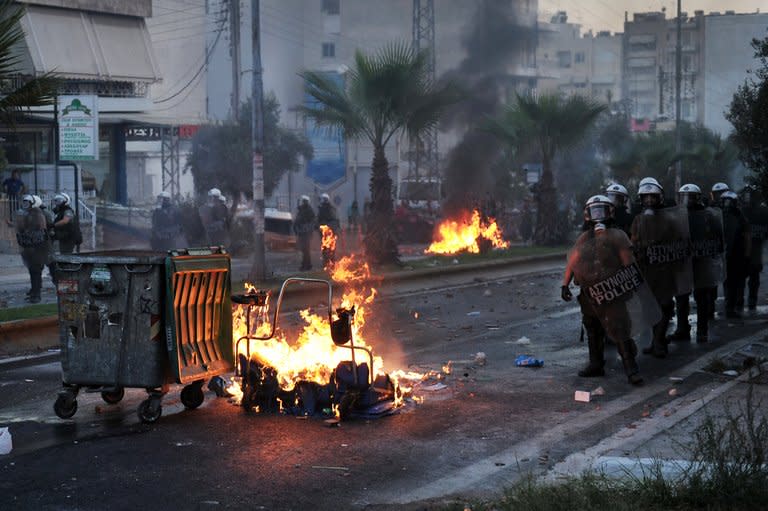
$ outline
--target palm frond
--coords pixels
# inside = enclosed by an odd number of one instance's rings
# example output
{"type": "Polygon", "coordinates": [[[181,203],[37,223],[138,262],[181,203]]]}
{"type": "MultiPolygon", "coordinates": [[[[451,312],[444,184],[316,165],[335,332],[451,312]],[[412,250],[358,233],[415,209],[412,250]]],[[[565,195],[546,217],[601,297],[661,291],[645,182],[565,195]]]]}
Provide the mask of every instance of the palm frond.
{"type": "Polygon", "coordinates": [[[0,0],[0,76],[6,76],[11,73],[17,67],[20,62],[20,58],[18,54],[13,51],[15,45],[24,39],[24,33],[19,23],[25,12],[24,8],[15,4],[10,0],[0,0]]]}
{"type": "Polygon", "coordinates": [[[55,75],[48,73],[39,77],[28,80],[22,85],[1,98],[0,99],[0,118],[9,125],[14,125],[16,115],[20,113],[25,109],[53,104],[60,81],[55,75]]]}

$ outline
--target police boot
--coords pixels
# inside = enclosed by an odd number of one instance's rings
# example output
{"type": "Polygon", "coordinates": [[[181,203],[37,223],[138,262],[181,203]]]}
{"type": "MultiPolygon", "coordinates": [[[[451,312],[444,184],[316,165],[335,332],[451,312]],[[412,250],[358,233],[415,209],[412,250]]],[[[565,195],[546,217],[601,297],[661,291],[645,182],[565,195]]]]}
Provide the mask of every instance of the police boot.
{"type": "Polygon", "coordinates": [[[578,376],[583,377],[597,377],[605,375],[604,366],[605,362],[604,357],[604,349],[605,337],[603,333],[597,331],[593,328],[586,327],[588,340],[589,356],[589,363],[583,369],[578,372],[578,376]]]}
{"type": "Polygon", "coordinates": [[[665,334],[668,325],[668,321],[663,319],[657,324],[653,326],[653,338],[650,346],[643,348],[642,352],[645,354],[649,354],[657,358],[664,358],[668,353],[667,344],[665,334]]]}
{"type": "Polygon", "coordinates": [[[643,385],[643,379],[640,375],[638,366],[636,362],[637,347],[632,338],[624,341],[617,341],[617,348],[622,359],[622,363],[629,383],[633,385],[643,385]]]}

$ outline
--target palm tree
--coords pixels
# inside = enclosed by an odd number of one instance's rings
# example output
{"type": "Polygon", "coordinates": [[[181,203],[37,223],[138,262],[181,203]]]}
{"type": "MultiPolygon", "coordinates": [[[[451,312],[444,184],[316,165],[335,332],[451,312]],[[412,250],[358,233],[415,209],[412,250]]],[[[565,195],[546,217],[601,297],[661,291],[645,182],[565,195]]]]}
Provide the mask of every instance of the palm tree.
{"type": "Polygon", "coordinates": [[[346,139],[367,139],[374,147],[370,188],[372,201],[370,217],[367,221],[365,242],[366,254],[371,262],[380,264],[398,261],[398,251],[392,223],[393,217],[392,183],[388,170],[385,148],[392,139],[402,133],[414,139],[427,130],[435,126],[444,108],[458,100],[458,95],[450,84],[440,85],[432,81],[428,71],[428,52],[416,52],[408,44],[389,44],[373,55],[366,55],[359,51],[355,54],[353,68],[347,73],[347,87],[339,85],[322,72],[306,71],[301,73],[308,94],[316,104],[300,108],[305,116],[314,120],[318,126],[341,131],[346,139]]]}
{"type": "Polygon", "coordinates": [[[500,117],[492,121],[491,130],[509,145],[520,147],[524,144],[535,148],[541,159],[543,169],[537,192],[538,213],[535,240],[541,244],[553,244],[559,241],[557,216],[556,191],[554,184],[552,165],[557,154],[575,145],[585,137],[588,129],[607,107],[595,101],[578,95],[574,95],[564,98],[556,94],[526,95],[517,94],[515,102],[505,108],[500,117]]]}
{"type": "Polygon", "coordinates": [[[17,114],[25,108],[48,105],[53,103],[59,81],[50,73],[39,76],[21,80],[18,84],[14,82],[21,77],[18,69],[21,59],[17,52],[13,51],[15,46],[23,40],[24,34],[19,22],[25,13],[23,6],[16,5],[10,0],[0,0],[0,121],[11,126],[15,124],[17,114]]]}

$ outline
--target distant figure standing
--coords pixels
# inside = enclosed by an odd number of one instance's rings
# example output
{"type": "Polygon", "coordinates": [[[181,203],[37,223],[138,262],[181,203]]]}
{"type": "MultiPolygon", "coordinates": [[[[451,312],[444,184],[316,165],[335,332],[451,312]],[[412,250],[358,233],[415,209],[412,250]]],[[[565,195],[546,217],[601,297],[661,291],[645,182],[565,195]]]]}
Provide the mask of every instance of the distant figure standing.
{"type": "Polygon", "coordinates": [[[164,191],[158,195],[158,204],[153,212],[152,221],[151,248],[158,251],[166,251],[178,248],[183,244],[180,239],[182,234],[181,221],[181,216],[178,209],[172,202],[170,192],[164,191]]]}
{"type": "Polygon", "coordinates": [[[302,195],[300,199],[296,216],[293,227],[295,233],[297,237],[297,245],[302,254],[302,261],[299,271],[306,271],[312,269],[311,254],[310,248],[312,235],[315,229],[315,223],[316,219],[315,214],[310,204],[310,198],[306,195],[302,195]]]}
{"type": "Polygon", "coordinates": [[[527,244],[531,241],[533,234],[533,215],[529,205],[527,201],[523,204],[523,208],[520,219],[520,231],[521,237],[523,242],[527,244]]]}
{"type": "Polygon", "coordinates": [[[15,220],[17,241],[21,249],[22,259],[29,272],[31,288],[27,300],[31,303],[39,303],[41,299],[42,277],[42,270],[48,259],[49,255],[48,238],[46,228],[46,220],[44,214],[38,207],[34,207],[34,198],[30,195],[23,195],[21,202],[22,208],[17,212],[15,220]]]}
{"type": "Polygon", "coordinates": [[[221,201],[221,191],[217,188],[211,188],[207,195],[207,202],[200,209],[200,217],[206,232],[208,243],[213,246],[226,245],[228,212],[226,206],[221,201]]]}
{"type": "Polygon", "coordinates": [[[74,252],[75,247],[82,243],[82,234],[77,216],[71,206],[69,194],[64,193],[55,194],[54,201],[54,206],[53,210],[55,214],[53,221],[54,239],[58,241],[60,254],[70,254],[74,252]]]}
{"type": "Polygon", "coordinates": [[[349,231],[353,232],[357,231],[359,223],[359,212],[358,203],[355,199],[351,204],[347,212],[348,228],[349,231]]]}
{"type": "Polygon", "coordinates": [[[6,178],[2,183],[3,189],[9,200],[9,207],[10,217],[12,220],[14,213],[20,208],[19,200],[25,189],[25,185],[20,176],[20,172],[17,170],[13,170],[10,178],[6,178]]]}

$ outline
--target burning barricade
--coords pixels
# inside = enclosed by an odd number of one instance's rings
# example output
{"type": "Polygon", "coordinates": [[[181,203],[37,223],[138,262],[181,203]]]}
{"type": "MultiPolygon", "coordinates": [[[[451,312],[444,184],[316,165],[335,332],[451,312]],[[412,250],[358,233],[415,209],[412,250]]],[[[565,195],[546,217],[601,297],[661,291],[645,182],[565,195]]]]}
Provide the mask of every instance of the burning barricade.
{"type": "Polygon", "coordinates": [[[476,209],[471,212],[467,211],[462,212],[458,218],[445,220],[437,226],[433,242],[425,251],[426,254],[432,254],[451,255],[463,252],[476,253],[493,248],[509,248],[509,242],[504,240],[501,229],[493,217],[482,218],[480,212],[476,209]]]}
{"type": "Polygon", "coordinates": [[[228,388],[248,411],[278,412],[296,415],[326,415],[342,419],[357,416],[378,416],[390,413],[401,404],[409,389],[398,382],[398,377],[383,371],[383,361],[366,342],[364,329],[366,317],[377,291],[367,285],[371,275],[368,266],[351,255],[328,267],[332,280],[344,286],[340,302],[334,306],[333,288],[331,282],[319,279],[289,278],[283,284],[270,318],[270,298],[267,293],[250,288],[246,294],[233,297],[233,301],[240,305],[233,319],[236,356],[236,373],[241,379],[240,386],[233,385],[228,388]],[[303,324],[295,339],[289,342],[286,332],[279,328],[280,312],[286,288],[296,284],[327,287],[327,314],[320,315],[306,309],[299,312],[303,324]]]}

